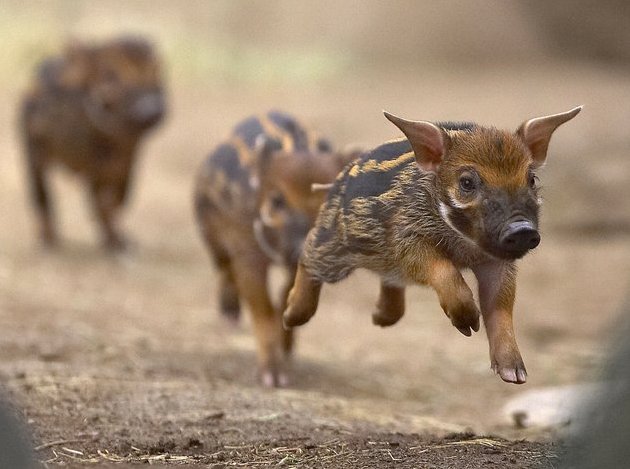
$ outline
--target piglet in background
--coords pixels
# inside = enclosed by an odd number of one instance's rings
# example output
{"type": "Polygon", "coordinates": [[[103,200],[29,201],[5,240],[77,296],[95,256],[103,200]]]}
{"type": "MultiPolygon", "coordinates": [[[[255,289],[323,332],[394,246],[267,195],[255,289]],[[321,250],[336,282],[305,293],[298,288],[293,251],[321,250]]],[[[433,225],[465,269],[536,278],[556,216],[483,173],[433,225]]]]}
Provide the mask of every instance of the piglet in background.
{"type": "Polygon", "coordinates": [[[144,39],[133,37],[123,37],[100,44],[71,43],[61,55],[47,59],[39,66],[35,78],[22,103],[21,127],[32,199],[38,217],[40,238],[47,245],[54,245],[57,241],[48,177],[50,167],[56,163],[77,173],[85,182],[94,211],[102,232],[104,245],[112,251],[125,248],[125,239],[118,227],[120,211],[127,200],[140,141],[162,118],[165,112],[164,95],[159,62],[151,44],[144,39]]]}
{"type": "Polygon", "coordinates": [[[347,162],[358,156],[358,149],[346,152],[333,151],[332,145],[287,113],[275,111],[250,117],[237,124],[231,136],[212,151],[198,171],[194,195],[194,208],[201,235],[219,273],[219,310],[224,317],[236,322],[240,315],[242,301],[249,307],[256,341],[259,372],[262,384],[266,386],[282,386],[288,383],[286,362],[293,345],[292,331],[283,330],[281,316],[307,233],[314,223],[321,205],[326,198],[326,191],[312,188],[331,183],[347,162]],[[284,267],[288,281],[282,290],[279,306],[274,305],[268,289],[269,268],[274,264],[284,267]]]}

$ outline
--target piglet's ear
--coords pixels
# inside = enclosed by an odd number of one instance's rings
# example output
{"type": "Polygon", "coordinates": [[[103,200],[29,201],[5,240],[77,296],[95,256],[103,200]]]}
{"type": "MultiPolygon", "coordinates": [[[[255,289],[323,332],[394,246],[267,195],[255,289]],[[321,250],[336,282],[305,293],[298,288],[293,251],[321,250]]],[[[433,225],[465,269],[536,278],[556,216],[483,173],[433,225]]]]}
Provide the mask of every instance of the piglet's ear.
{"type": "Polygon", "coordinates": [[[261,182],[265,177],[265,176],[268,171],[273,155],[273,146],[271,140],[263,134],[261,134],[256,137],[254,144],[254,151],[256,155],[256,162],[249,180],[250,185],[257,190],[261,186],[261,182]]]}
{"type": "Polygon", "coordinates": [[[279,141],[264,134],[259,134],[254,141],[254,151],[256,155],[256,162],[255,171],[259,184],[262,185],[265,179],[274,178],[278,175],[273,175],[272,168],[272,163],[276,159],[278,152],[282,152],[282,145],[279,141]]]}
{"type": "Polygon", "coordinates": [[[518,128],[517,133],[524,141],[531,152],[535,166],[540,167],[545,163],[549,142],[552,135],[556,128],[575,117],[581,111],[582,105],[566,112],[547,116],[534,118],[526,121],[518,128]]]}
{"type": "Polygon", "coordinates": [[[261,134],[256,137],[254,144],[254,149],[257,154],[258,158],[258,162],[264,165],[268,163],[271,159],[274,145],[272,141],[264,134],[261,134]]]}
{"type": "Polygon", "coordinates": [[[77,40],[71,40],[66,46],[64,56],[63,67],[60,71],[59,75],[55,77],[56,84],[65,88],[74,90],[85,89],[90,86],[91,76],[93,76],[95,68],[94,63],[94,57],[95,53],[94,48],[77,40]]]}
{"type": "Polygon", "coordinates": [[[424,121],[410,121],[393,115],[385,111],[384,116],[400,129],[405,135],[409,141],[415,154],[417,163],[421,169],[432,172],[436,172],[441,163],[449,142],[449,138],[445,132],[434,124],[424,121]]]}

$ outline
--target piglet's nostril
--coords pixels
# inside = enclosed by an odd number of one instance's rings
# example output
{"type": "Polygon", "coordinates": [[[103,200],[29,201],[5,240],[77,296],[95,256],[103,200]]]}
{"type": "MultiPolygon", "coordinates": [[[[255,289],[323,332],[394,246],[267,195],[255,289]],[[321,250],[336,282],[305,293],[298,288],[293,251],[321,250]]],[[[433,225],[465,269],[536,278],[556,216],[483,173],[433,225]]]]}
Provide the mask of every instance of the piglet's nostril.
{"type": "Polygon", "coordinates": [[[529,244],[529,249],[533,249],[537,247],[539,244],[541,239],[540,234],[536,231],[535,231],[530,235],[529,244]]]}

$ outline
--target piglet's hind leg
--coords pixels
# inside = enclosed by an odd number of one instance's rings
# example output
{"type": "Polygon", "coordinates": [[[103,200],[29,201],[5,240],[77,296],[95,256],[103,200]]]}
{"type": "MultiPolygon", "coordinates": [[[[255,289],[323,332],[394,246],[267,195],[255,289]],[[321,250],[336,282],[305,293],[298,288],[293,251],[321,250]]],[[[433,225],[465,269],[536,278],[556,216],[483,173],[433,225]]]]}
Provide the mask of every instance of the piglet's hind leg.
{"type": "Polygon", "coordinates": [[[405,291],[404,287],[391,286],[381,282],[380,293],[377,305],[376,311],[372,316],[373,324],[383,327],[391,326],[400,320],[404,313],[405,309],[405,291]]]}

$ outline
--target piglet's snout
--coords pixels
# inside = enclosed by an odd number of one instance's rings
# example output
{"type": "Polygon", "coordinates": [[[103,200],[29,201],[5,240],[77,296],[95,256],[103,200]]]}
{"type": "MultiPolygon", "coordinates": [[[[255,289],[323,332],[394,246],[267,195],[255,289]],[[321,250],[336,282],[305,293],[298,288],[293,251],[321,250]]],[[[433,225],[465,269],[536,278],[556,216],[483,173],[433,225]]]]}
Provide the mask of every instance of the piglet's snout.
{"type": "Polygon", "coordinates": [[[513,221],[506,225],[500,234],[499,240],[501,248],[507,251],[522,252],[536,248],[540,242],[540,235],[534,224],[528,220],[519,220],[517,221],[513,221]]]}
{"type": "Polygon", "coordinates": [[[164,105],[162,96],[158,93],[147,93],[136,99],[131,109],[131,117],[137,122],[141,124],[149,125],[159,120],[164,112],[164,105]]]}

